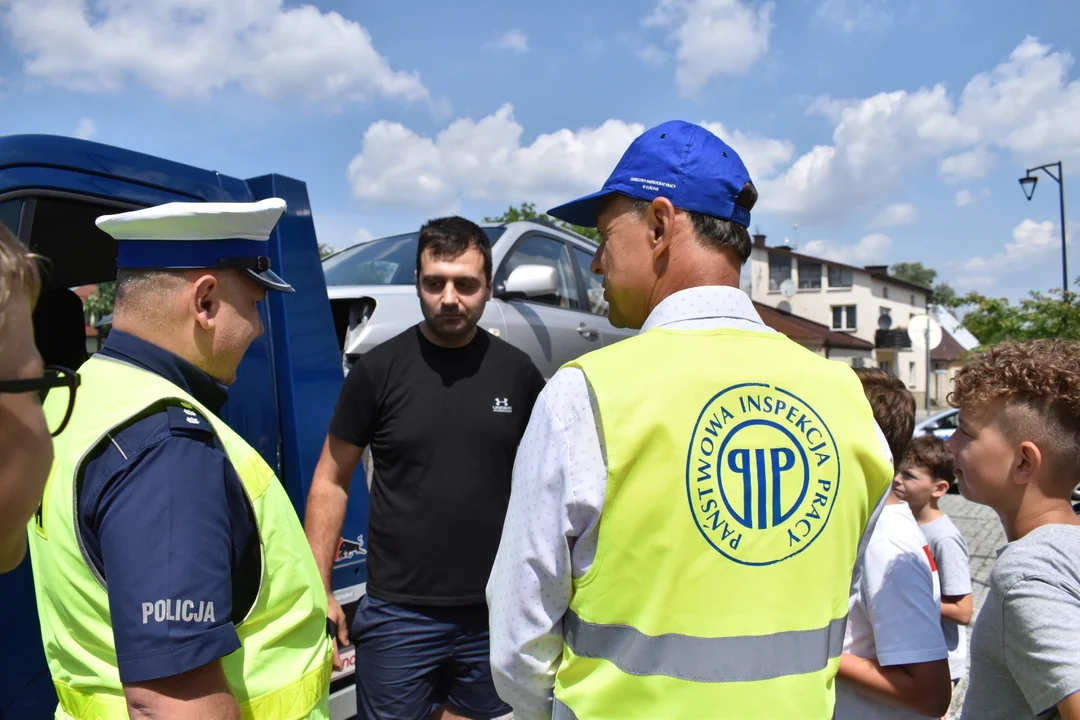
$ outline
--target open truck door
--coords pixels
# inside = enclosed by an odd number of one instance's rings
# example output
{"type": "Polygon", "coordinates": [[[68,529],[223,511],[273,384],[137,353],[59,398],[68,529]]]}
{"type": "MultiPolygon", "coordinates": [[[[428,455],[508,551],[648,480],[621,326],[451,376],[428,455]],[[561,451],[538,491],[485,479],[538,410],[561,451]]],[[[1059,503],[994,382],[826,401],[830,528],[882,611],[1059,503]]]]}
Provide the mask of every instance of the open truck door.
{"type": "MultiPolygon", "coordinates": [[[[327,294],[305,183],[276,174],[245,180],[93,142],[51,135],[0,136],[0,218],[31,251],[41,255],[44,293],[115,280],[116,242],[93,223],[97,216],[177,201],[244,202],[279,196],[289,205],[269,241],[273,268],[294,286],[296,294],[269,293],[260,310],[265,329],[246,354],[221,416],[274,468],[302,520],[308,490],[343,379],[341,352],[327,294]]],[[[29,556],[15,572],[0,576],[0,602],[5,611],[0,629],[0,718],[51,718],[57,703],[42,649],[29,556]]],[[[366,584],[367,495],[352,493],[332,585],[350,620],[366,584]]],[[[350,670],[336,673],[330,690],[334,720],[351,717],[356,711],[350,670]]],[[[42,333],[73,332],[71,324],[38,317],[42,333]]],[[[60,339],[59,346],[86,341],[82,335],[60,339]]],[[[359,468],[353,487],[364,487],[363,468],[359,468]]]]}

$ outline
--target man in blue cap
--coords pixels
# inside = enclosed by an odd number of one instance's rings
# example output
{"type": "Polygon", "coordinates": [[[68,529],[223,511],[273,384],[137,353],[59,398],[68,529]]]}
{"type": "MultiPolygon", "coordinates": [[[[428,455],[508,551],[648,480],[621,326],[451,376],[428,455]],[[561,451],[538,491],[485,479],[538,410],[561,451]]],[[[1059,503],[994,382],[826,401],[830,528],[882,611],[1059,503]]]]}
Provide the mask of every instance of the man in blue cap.
{"type": "Polygon", "coordinates": [[[488,586],[493,675],[500,694],[514,709],[516,720],[685,717],[722,719],[831,718],[853,566],[863,532],[892,478],[891,458],[857,378],[849,367],[814,354],[766,327],[738,283],[751,250],[747,226],[758,194],[737,152],[703,128],[686,122],[668,122],[648,130],[633,142],[599,192],[548,211],[566,222],[597,228],[601,239],[591,269],[602,276],[613,325],[642,329],[637,336],[584,356],[556,373],[540,395],[519,449],[502,541],[488,586]]]}
{"type": "MultiPolygon", "coordinates": [[[[98,218],[96,225],[118,241],[118,268],[113,330],[101,351],[80,367],[81,391],[65,432],[56,438],[54,463],[42,503],[28,530],[45,652],[59,700],[58,718],[328,718],[328,687],[333,649],[327,631],[325,596],[315,563],[286,491],[257,452],[217,417],[248,346],[264,331],[258,307],[268,291],[293,292],[269,267],[269,237],[286,207],[280,198],[251,203],[176,203],[98,218]]],[[[67,411],[46,402],[46,415],[67,411]]]]}

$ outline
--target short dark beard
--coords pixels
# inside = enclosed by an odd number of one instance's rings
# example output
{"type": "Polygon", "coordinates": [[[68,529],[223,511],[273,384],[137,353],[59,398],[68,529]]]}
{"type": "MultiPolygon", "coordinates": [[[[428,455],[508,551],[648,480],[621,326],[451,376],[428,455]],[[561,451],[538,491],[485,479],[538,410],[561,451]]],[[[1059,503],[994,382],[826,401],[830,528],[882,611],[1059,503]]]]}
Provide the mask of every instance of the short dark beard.
{"type": "Polygon", "coordinates": [[[427,307],[421,302],[422,313],[424,318],[423,324],[427,331],[424,335],[434,343],[440,346],[453,348],[465,346],[473,337],[477,327],[477,321],[473,321],[468,315],[463,315],[465,322],[462,329],[448,332],[440,327],[437,321],[437,316],[429,314],[427,307]]]}

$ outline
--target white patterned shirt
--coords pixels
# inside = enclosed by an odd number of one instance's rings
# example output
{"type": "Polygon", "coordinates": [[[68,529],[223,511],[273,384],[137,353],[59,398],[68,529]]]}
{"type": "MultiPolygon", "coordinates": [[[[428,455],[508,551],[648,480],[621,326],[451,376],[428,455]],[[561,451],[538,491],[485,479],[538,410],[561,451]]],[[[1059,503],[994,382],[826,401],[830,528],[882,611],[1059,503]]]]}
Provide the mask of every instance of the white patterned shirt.
{"type": "MultiPolygon", "coordinates": [[[[562,620],[571,599],[573,578],[581,577],[594,561],[607,481],[606,455],[597,429],[598,418],[584,373],[578,368],[562,368],[551,378],[537,400],[515,461],[511,496],[500,545],[487,588],[490,622],[491,665],[495,686],[501,698],[513,707],[515,720],[551,720],[554,680],[563,651],[562,620]]],[[[770,333],[776,332],[764,324],[747,295],[736,287],[705,286],[679,291],[664,300],[651,312],[640,331],[661,327],[686,330],[727,328],[770,333]]],[[[891,453],[879,428],[878,436],[891,463],[891,453]]]]}

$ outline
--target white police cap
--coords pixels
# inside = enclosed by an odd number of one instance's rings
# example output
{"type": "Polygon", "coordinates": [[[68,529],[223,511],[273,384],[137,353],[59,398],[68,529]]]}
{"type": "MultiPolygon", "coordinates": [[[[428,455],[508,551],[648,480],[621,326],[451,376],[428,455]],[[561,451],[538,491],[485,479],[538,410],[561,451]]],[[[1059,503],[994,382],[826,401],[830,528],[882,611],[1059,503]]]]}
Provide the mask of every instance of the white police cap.
{"type": "Polygon", "coordinates": [[[101,216],[95,221],[98,227],[116,239],[118,246],[117,268],[163,269],[226,268],[242,270],[268,290],[295,292],[291,286],[270,269],[269,236],[287,207],[285,201],[277,197],[254,202],[230,203],[197,203],[176,202],[125,213],[101,216]]]}

